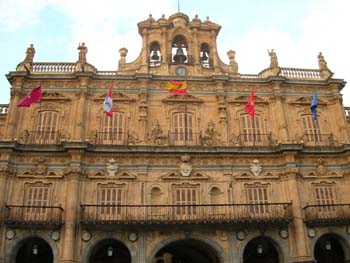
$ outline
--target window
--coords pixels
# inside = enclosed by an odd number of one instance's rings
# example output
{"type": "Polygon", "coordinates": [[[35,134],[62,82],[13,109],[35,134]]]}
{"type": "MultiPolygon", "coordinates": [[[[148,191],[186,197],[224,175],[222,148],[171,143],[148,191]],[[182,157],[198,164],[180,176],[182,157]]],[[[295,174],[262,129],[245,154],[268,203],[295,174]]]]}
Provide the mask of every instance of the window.
{"type": "Polygon", "coordinates": [[[263,130],[261,118],[259,115],[255,115],[254,120],[250,115],[246,114],[242,114],[240,117],[241,126],[240,143],[247,146],[254,145],[266,145],[268,142],[269,135],[265,134],[263,134],[263,130]]]}
{"type": "Polygon", "coordinates": [[[177,113],[174,113],[172,119],[172,132],[171,136],[172,140],[175,145],[194,145],[196,141],[193,126],[194,125],[193,114],[191,113],[186,113],[181,112],[177,113]]]}
{"type": "Polygon", "coordinates": [[[48,211],[47,206],[49,205],[50,191],[49,186],[41,186],[37,185],[39,186],[30,186],[26,188],[25,201],[24,199],[25,211],[25,220],[32,221],[44,221],[46,220],[48,215],[48,211]]]}
{"type": "Polygon", "coordinates": [[[262,204],[267,204],[268,202],[268,189],[266,186],[258,185],[256,186],[250,186],[246,188],[247,200],[249,207],[250,216],[253,217],[260,217],[265,215],[269,213],[268,205],[261,205],[262,204]]]}
{"type": "Polygon", "coordinates": [[[99,194],[100,216],[102,220],[111,220],[119,218],[121,215],[123,210],[121,205],[123,204],[124,198],[124,192],[122,187],[103,187],[99,189],[99,194]]]}
{"type": "Polygon", "coordinates": [[[324,185],[320,185],[314,186],[314,190],[313,192],[316,205],[318,205],[318,214],[322,216],[322,218],[332,216],[332,213],[335,209],[335,207],[333,206],[335,202],[334,187],[333,185],[323,184],[324,185]]]}
{"type": "Polygon", "coordinates": [[[307,142],[322,142],[322,139],[319,125],[318,120],[314,120],[312,115],[304,115],[303,117],[302,115],[302,120],[304,131],[304,140],[307,142]]]}
{"type": "Polygon", "coordinates": [[[198,198],[198,191],[196,187],[185,187],[183,188],[176,188],[174,194],[174,204],[176,205],[175,212],[176,216],[177,216],[183,219],[190,219],[197,214],[197,210],[198,198]]]}
{"type": "Polygon", "coordinates": [[[113,113],[112,117],[108,117],[105,113],[104,115],[103,122],[102,140],[102,144],[123,144],[125,143],[126,135],[124,128],[125,126],[125,122],[124,113],[120,112],[113,112],[113,113]]]}
{"type": "Polygon", "coordinates": [[[40,111],[38,117],[35,131],[34,132],[34,143],[45,144],[56,143],[58,127],[58,112],[54,111],[40,111]]]}

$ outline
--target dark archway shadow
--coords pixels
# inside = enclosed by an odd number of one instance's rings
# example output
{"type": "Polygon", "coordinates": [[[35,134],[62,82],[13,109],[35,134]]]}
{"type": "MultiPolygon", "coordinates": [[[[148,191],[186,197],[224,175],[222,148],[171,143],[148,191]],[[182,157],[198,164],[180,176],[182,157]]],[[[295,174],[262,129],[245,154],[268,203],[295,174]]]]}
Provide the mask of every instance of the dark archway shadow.
{"type": "Polygon", "coordinates": [[[263,237],[261,236],[251,240],[247,245],[244,250],[243,259],[243,263],[279,263],[279,256],[277,251],[271,240],[267,237],[263,237]]]}
{"type": "Polygon", "coordinates": [[[96,244],[91,253],[91,255],[89,259],[89,263],[131,263],[131,257],[130,253],[128,249],[122,242],[112,239],[105,239],[96,244]]]}
{"type": "Polygon", "coordinates": [[[49,244],[44,240],[40,238],[36,237],[32,237],[24,240],[23,241],[16,255],[16,263],[53,263],[53,253],[51,248],[49,244]]]}
{"type": "Polygon", "coordinates": [[[156,261],[154,262],[175,263],[221,263],[215,250],[207,244],[198,240],[190,239],[185,239],[176,241],[169,244],[164,247],[157,253],[155,257],[156,261]]]}
{"type": "Polygon", "coordinates": [[[345,259],[344,251],[341,244],[340,243],[334,235],[330,234],[328,234],[321,236],[317,241],[314,250],[314,256],[317,263],[343,263],[345,259]]]}

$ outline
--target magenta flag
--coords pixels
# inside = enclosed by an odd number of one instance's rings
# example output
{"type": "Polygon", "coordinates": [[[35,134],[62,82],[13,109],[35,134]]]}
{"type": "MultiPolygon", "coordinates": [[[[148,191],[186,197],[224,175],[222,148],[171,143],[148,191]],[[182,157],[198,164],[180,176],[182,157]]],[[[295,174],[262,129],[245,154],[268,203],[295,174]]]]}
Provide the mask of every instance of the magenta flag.
{"type": "Polygon", "coordinates": [[[18,107],[28,107],[33,103],[37,103],[41,101],[42,95],[42,88],[40,83],[39,86],[31,91],[29,94],[25,96],[21,102],[16,106],[18,107]]]}

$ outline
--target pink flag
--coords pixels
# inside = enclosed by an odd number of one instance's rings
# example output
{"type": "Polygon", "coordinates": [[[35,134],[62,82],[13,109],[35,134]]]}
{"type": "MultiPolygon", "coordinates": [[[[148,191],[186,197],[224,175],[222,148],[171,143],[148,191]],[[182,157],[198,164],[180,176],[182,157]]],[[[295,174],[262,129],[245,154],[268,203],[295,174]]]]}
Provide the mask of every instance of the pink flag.
{"type": "Polygon", "coordinates": [[[112,117],[113,114],[112,107],[113,102],[112,97],[112,85],[111,85],[108,93],[106,97],[105,98],[103,105],[103,107],[107,115],[107,116],[112,117]]]}
{"type": "Polygon", "coordinates": [[[255,111],[254,106],[254,90],[252,90],[250,98],[245,107],[245,111],[253,118],[254,118],[255,111]]]}
{"type": "Polygon", "coordinates": [[[16,106],[18,107],[28,107],[33,103],[37,103],[41,101],[42,95],[42,88],[40,83],[39,86],[31,91],[29,94],[25,96],[21,102],[16,106]]]}

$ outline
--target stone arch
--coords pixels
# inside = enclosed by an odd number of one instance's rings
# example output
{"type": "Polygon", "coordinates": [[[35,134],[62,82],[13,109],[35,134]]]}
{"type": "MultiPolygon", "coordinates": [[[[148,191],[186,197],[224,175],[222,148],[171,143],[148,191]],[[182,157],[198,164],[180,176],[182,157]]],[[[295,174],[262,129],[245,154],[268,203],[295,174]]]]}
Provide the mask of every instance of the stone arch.
{"type": "Polygon", "coordinates": [[[115,234],[102,234],[92,238],[87,244],[83,251],[81,259],[82,259],[81,263],[89,263],[89,259],[92,255],[93,252],[95,248],[98,244],[107,240],[114,240],[123,244],[129,251],[131,258],[131,263],[137,263],[138,261],[138,256],[137,249],[133,246],[131,244],[127,239],[127,238],[121,235],[115,234]]]}
{"type": "Polygon", "coordinates": [[[350,239],[348,234],[342,229],[334,227],[328,227],[330,228],[323,229],[317,232],[316,236],[313,239],[310,245],[310,251],[314,258],[314,252],[317,241],[323,236],[329,234],[333,236],[340,244],[344,252],[345,262],[350,260],[350,239]]]}
{"type": "Polygon", "coordinates": [[[246,236],[246,237],[241,243],[241,244],[238,249],[237,253],[237,257],[235,257],[235,261],[232,262],[235,263],[243,263],[243,261],[244,251],[248,244],[248,243],[254,239],[262,236],[268,239],[272,244],[277,251],[279,259],[279,263],[286,263],[288,262],[289,254],[289,250],[287,245],[277,234],[271,233],[268,232],[263,235],[255,233],[252,233],[246,236]]]}
{"type": "Polygon", "coordinates": [[[48,234],[40,232],[28,233],[28,232],[21,235],[15,237],[10,244],[6,249],[5,258],[5,263],[15,263],[16,256],[18,252],[21,247],[26,241],[27,240],[31,238],[39,238],[43,240],[50,246],[53,256],[53,262],[58,262],[58,249],[56,244],[48,234]]]}
{"type": "Polygon", "coordinates": [[[206,236],[205,236],[198,234],[193,234],[191,235],[187,235],[185,236],[183,235],[175,237],[171,237],[162,241],[159,242],[151,248],[150,252],[147,258],[147,263],[152,263],[152,260],[160,250],[170,244],[178,241],[193,240],[200,242],[202,242],[206,245],[213,249],[213,250],[216,254],[218,258],[220,263],[223,263],[228,262],[228,257],[223,248],[216,242],[210,239],[206,236]]]}

